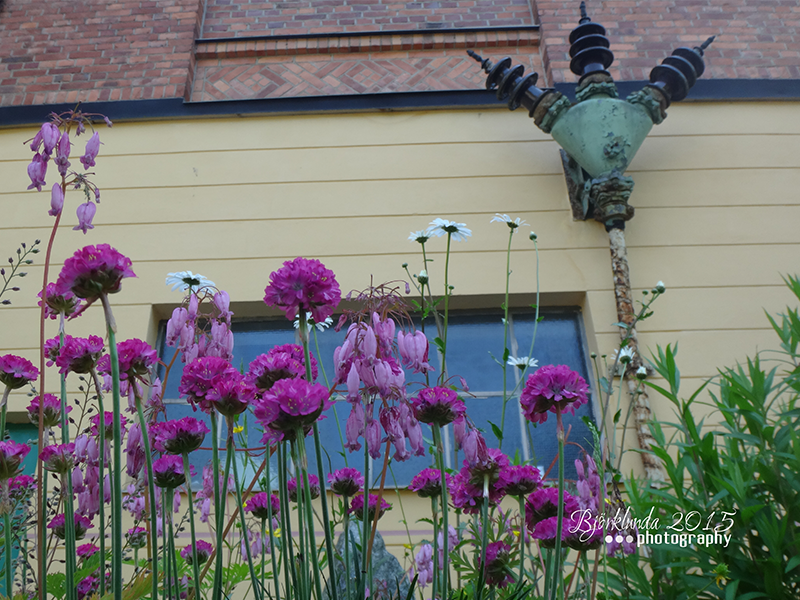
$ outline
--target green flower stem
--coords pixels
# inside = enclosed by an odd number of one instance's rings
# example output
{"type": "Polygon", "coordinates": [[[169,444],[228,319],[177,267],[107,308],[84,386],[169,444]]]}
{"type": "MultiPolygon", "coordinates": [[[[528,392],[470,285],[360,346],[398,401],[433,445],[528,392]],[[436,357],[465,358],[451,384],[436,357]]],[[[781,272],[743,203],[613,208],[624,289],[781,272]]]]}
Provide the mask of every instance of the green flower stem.
{"type": "Polygon", "coordinates": [[[438,496],[431,496],[431,504],[433,527],[433,565],[432,588],[434,591],[434,596],[436,590],[440,588],[439,581],[440,583],[438,552],[438,496]]]}
{"type": "Polygon", "coordinates": [[[285,581],[285,591],[289,599],[293,597],[299,585],[293,555],[290,512],[286,477],[287,469],[285,442],[280,442],[277,447],[279,468],[278,470],[279,480],[280,515],[281,521],[282,536],[281,547],[282,551],[285,581]]]}
{"type": "MultiPolygon", "coordinates": [[[[237,461],[234,458],[233,463],[234,485],[240,521],[245,542],[247,560],[254,593],[256,600],[261,600],[263,591],[259,588],[253,563],[248,532],[246,525],[244,509],[239,481],[237,461]]],[[[233,419],[228,417],[228,435],[227,450],[228,454],[232,456],[235,452],[233,434],[233,419]]]]}
{"type": "MultiPolygon", "coordinates": [[[[302,491],[305,498],[305,518],[307,522],[307,527],[309,539],[309,551],[311,555],[314,577],[314,581],[317,598],[322,598],[321,573],[316,543],[316,537],[313,516],[313,509],[308,471],[308,464],[303,429],[299,428],[296,435],[298,444],[300,472],[302,477],[303,487],[302,491]]],[[[321,493],[320,496],[326,495],[325,484],[320,474],[321,493]]],[[[333,563],[333,554],[329,554],[329,563],[333,563]]],[[[336,582],[334,578],[331,583],[335,586],[336,582]]],[[[298,489],[298,496],[302,490],[298,489]]]]}
{"type": "Polygon", "coordinates": [[[586,592],[586,600],[591,600],[591,590],[589,569],[588,558],[587,552],[583,552],[583,554],[584,585],[586,592]]]}
{"type": "Polygon", "coordinates": [[[523,496],[518,496],[520,519],[521,519],[520,530],[520,538],[519,547],[520,559],[518,583],[522,584],[524,577],[525,547],[524,540],[525,540],[526,518],[526,510],[525,501],[523,496]]]}
{"type": "Polygon", "coordinates": [[[489,508],[489,475],[485,473],[483,485],[483,495],[481,511],[482,515],[481,530],[481,573],[479,579],[484,585],[476,587],[476,598],[480,599],[483,598],[483,592],[485,588],[485,575],[487,560],[488,536],[488,532],[490,524],[488,516],[489,508]]]}
{"type": "Polygon", "coordinates": [[[559,492],[557,518],[557,527],[555,544],[554,575],[557,579],[554,584],[552,591],[552,598],[559,598],[563,599],[563,579],[561,571],[561,559],[564,507],[564,432],[561,411],[556,406],[558,449],[558,478],[559,492]]]}
{"type": "MultiPolygon", "coordinates": [[[[103,293],[100,297],[103,306],[107,324],[109,349],[111,366],[113,411],[113,458],[112,505],[112,587],[114,599],[121,600],[122,596],[122,520],[121,467],[121,450],[122,444],[120,398],[120,384],[119,361],[116,340],[116,327],[107,294],[103,293]]],[[[101,423],[104,423],[104,415],[101,415],[101,423]]]]}
{"type": "Polygon", "coordinates": [[[210,414],[212,429],[212,459],[215,519],[216,542],[215,549],[215,565],[212,600],[221,600],[222,574],[222,522],[221,515],[224,511],[221,510],[222,505],[220,496],[219,475],[218,429],[218,424],[216,410],[210,414]]]}
{"type": "Polygon", "coordinates": [[[70,583],[67,587],[67,599],[72,600],[77,597],[74,588],[74,583],[76,568],[76,539],[74,513],[72,478],[71,472],[63,475],[62,482],[62,490],[66,489],[65,504],[65,532],[66,562],[66,581],[70,583]]]}
{"type": "MultiPolygon", "coordinates": [[[[133,386],[137,415],[141,429],[146,465],[146,470],[149,502],[150,522],[150,537],[152,548],[152,561],[151,565],[152,585],[152,600],[158,600],[158,572],[157,539],[157,518],[156,499],[152,465],[152,455],[149,436],[148,432],[141,399],[138,394],[136,386],[133,386]]],[[[101,548],[103,548],[103,539],[101,536],[101,548]]]]}
{"type": "Polygon", "coordinates": [[[441,433],[441,426],[437,424],[433,424],[431,428],[433,433],[434,444],[436,448],[436,459],[437,467],[440,472],[442,496],[442,520],[443,542],[443,559],[441,583],[442,598],[446,599],[450,596],[449,573],[449,534],[448,515],[449,511],[445,468],[444,461],[444,450],[441,433]]]}
{"type": "Polygon", "coordinates": [[[367,437],[364,435],[364,481],[363,504],[361,522],[362,526],[361,549],[362,558],[361,579],[361,583],[357,598],[365,598],[365,591],[367,587],[372,588],[372,581],[367,582],[367,574],[368,576],[367,563],[366,546],[369,535],[369,528],[368,519],[366,513],[368,511],[369,491],[369,469],[370,459],[368,451],[368,444],[367,437]]]}
{"type": "MultiPolygon", "coordinates": [[[[271,496],[272,498],[270,465],[271,461],[270,449],[269,444],[266,451],[266,471],[267,491],[269,502],[267,506],[268,514],[268,522],[271,560],[275,589],[275,597],[279,599],[280,597],[279,574],[277,566],[277,560],[275,554],[275,540],[271,496]]],[[[264,555],[262,552],[262,578],[264,577],[263,564],[263,559],[264,555]]],[[[263,532],[263,522],[262,525],[262,540],[264,539],[263,532]]]]}
{"type": "MultiPolygon", "coordinates": [[[[500,430],[504,432],[504,422],[507,404],[509,399],[507,395],[507,360],[506,356],[508,353],[508,335],[509,327],[508,323],[509,305],[509,291],[511,271],[510,268],[511,245],[515,228],[510,228],[507,251],[505,293],[503,306],[504,312],[504,317],[503,321],[504,325],[503,359],[502,363],[503,379],[503,401],[501,415],[500,430]]],[[[499,441],[499,449],[502,449],[503,437],[499,441]]]]}
{"type": "Polygon", "coordinates": [[[12,543],[11,522],[10,515],[11,509],[11,505],[9,493],[9,483],[8,479],[4,479],[2,483],[3,505],[4,539],[5,571],[5,585],[6,593],[10,599],[13,595],[12,543]]]}
{"type": "MultiPolygon", "coordinates": [[[[318,475],[321,488],[321,505],[328,567],[332,593],[332,600],[338,600],[338,587],[336,583],[336,576],[333,557],[335,556],[333,544],[328,506],[327,489],[324,467],[322,459],[321,444],[317,423],[315,421],[312,426],[318,475]]],[[[307,322],[305,311],[301,309],[299,317],[299,328],[304,354],[304,361],[306,369],[306,377],[309,382],[313,382],[310,359],[307,322]]]]}
{"type": "Polygon", "coordinates": [[[188,453],[184,451],[183,456],[183,463],[189,503],[190,528],[192,548],[192,563],[195,593],[195,600],[201,600],[200,585],[199,566],[197,558],[197,540],[196,536],[194,498],[191,481],[191,476],[188,453]]]}
{"type": "Polygon", "coordinates": [[[445,291],[444,302],[445,309],[443,330],[442,331],[442,339],[443,343],[441,351],[441,373],[438,384],[443,385],[447,377],[446,361],[447,341],[449,318],[449,302],[450,298],[449,277],[449,267],[451,243],[452,234],[448,232],[447,237],[446,256],[444,278],[445,291]]]}
{"type": "MultiPolygon", "coordinates": [[[[168,544],[169,556],[171,563],[171,571],[175,590],[174,597],[176,600],[180,598],[180,588],[179,573],[177,565],[177,560],[175,548],[175,538],[173,524],[173,515],[171,505],[172,500],[167,501],[166,497],[163,502],[166,511],[168,515],[168,525],[169,531],[167,540],[168,544]],[[167,505],[169,505],[169,509],[167,509],[167,505]]],[[[174,489],[169,489],[170,495],[174,494],[174,489]]]]}
{"type": "MultiPolygon", "coordinates": [[[[1,400],[2,406],[0,409],[0,441],[5,440],[6,418],[8,399],[10,394],[11,388],[8,386],[6,386],[1,400]]],[[[42,396],[42,405],[43,403],[43,394],[42,396]]]]}
{"type": "MultiPolygon", "coordinates": [[[[261,585],[262,593],[266,593],[265,576],[266,570],[266,550],[267,552],[266,543],[266,520],[262,520],[261,527],[261,541],[262,545],[261,560],[261,585]]],[[[269,518],[271,519],[271,515],[269,518]]],[[[270,550],[271,552],[271,545],[270,550]]]]}
{"type": "Polygon", "coordinates": [[[346,582],[347,600],[352,600],[350,569],[350,547],[349,522],[350,518],[349,511],[349,498],[345,496],[343,499],[344,501],[344,512],[343,516],[344,534],[345,567],[344,571],[345,575],[344,577],[346,582]]]}
{"type": "MultiPolygon", "coordinates": [[[[304,496],[299,483],[296,498],[298,518],[298,530],[299,554],[298,563],[301,569],[299,574],[302,584],[300,591],[302,598],[310,598],[311,594],[311,586],[309,578],[308,561],[308,554],[306,546],[307,541],[304,514],[304,496]]],[[[296,441],[292,441],[291,448],[292,460],[295,465],[295,472],[299,474],[300,470],[297,459],[297,446],[296,441]]]]}
{"type": "MultiPolygon", "coordinates": [[[[105,435],[104,406],[102,390],[96,368],[93,367],[91,372],[98,400],[98,407],[100,418],[100,425],[98,428],[98,447],[101,448],[101,458],[99,462],[99,480],[104,487],[105,473],[105,435]]],[[[106,558],[105,529],[106,524],[105,513],[105,498],[103,492],[99,506],[99,541],[100,545],[99,554],[100,558],[101,572],[105,574],[106,558]]],[[[64,384],[62,399],[62,436],[65,430],[64,427],[66,400],[66,390],[64,378],[62,374],[62,380],[64,384]]],[[[100,593],[101,597],[105,594],[106,582],[104,577],[100,577],[100,593]]]]}
{"type": "Polygon", "coordinates": [[[163,585],[165,599],[170,600],[173,598],[172,593],[172,584],[171,563],[168,559],[167,522],[166,515],[166,506],[167,502],[166,498],[166,494],[163,488],[161,488],[162,528],[163,543],[162,548],[162,553],[165,576],[164,587],[163,585]]]}

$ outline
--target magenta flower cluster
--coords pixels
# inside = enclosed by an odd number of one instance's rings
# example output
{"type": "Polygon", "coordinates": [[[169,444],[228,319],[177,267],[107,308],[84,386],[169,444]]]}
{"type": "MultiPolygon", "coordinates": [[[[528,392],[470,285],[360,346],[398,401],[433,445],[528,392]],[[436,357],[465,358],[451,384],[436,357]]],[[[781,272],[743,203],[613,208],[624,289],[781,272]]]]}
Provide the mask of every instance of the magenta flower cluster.
{"type": "Polygon", "coordinates": [[[282,379],[275,383],[269,391],[263,393],[262,397],[256,401],[254,413],[265,431],[265,439],[292,439],[296,430],[305,428],[310,426],[321,416],[322,412],[332,405],[327,388],[320,384],[313,384],[301,379],[282,379]]]}
{"type": "Polygon", "coordinates": [[[318,260],[299,257],[291,261],[286,261],[281,268],[271,273],[269,285],[265,289],[264,302],[268,305],[283,310],[287,319],[293,320],[298,316],[310,312],[315,322],[320,323],[332,315],[341,300],[341,292],[333,271],[329,270],[318,260]]]}
{"type": "MultiPolygon", "coordinates": [[[[302,478],[294,477],[287,482],[287,490],[290,502],[298,502],[298,492],[302,493],[303,487],[303,482],[302,478]]],[[[321,491],[318,477],[312,474],[308,474],[310,495],[312,499],[319,498],[321,491]]]]}
{"type": "Polygon", "coordinates": [[[353,496],[363,489],[365,481],[363,475],[357,469],[346,467],[335,471],[328,475],[328,483],[333,493],[345,497],[349,497],[353,496]]]}
{"type": "MultiPolygon", "coordinates": [[[[38,426],[39,422],[39,412],[41,407],[44,427],[52,428],[61,425],[61,400],[52,394],[46,393],[42,401],[42,396],[36,396],[32,399],[27,408],[29,421],[38,426]]],[[[67,405],[67,413],[72,412],[72,407],[67,405]]]]}
{"type": "Polygon", "coordinates": [[[55,293],[62,295],[71,292],[76,296],[87,300],[91,302],[106,294],[115,293],[120,290],[122,279],[136,276],[132,269],[131,260],[107,244],[99,244],[95,246],[87,246],[79,250],[71,257],[66,260],[55,285],[55,293]]]}
{"type": "Polygon", "coordinates": [[[574,410],[587,402],[589,390],[587,383],[579,374],[565,365],[545,365],[528,377],[520,398],[520,402],[526,419],[534,423],[545,423],[548,411],[574,414],[574,410]]]}
{"type": "Polygon", "coordinates": [[[90,373],[97,365],[103,353],[104,345],[103,339],[93,335],[86,338],[79,338],[66,335],[62,346],[54,362],[58,366],[61,373],[65,375],[69,373],[83,374],[90,373]]]}
{"type": "Polygon", "coordinates": [[[12,390],[21,388],[30,382],[35,380],[39,375],[39,370],[28,360],[22,357],[10,354],[0,356],[0,382],[12,390]]]}
{"type": "MultiPolygon", "coordinates": [[[[417,493],[421,498],[430,498],[440,496],[442,492],[441,479],[441,473],[438,469],[430,468],[426,468],[414,477],[408,487],[409,490],[417,493]]],[[[445,480],[449,490],[453,484],[453,477],[446,473],[445,480]]]]}
{"type": "MultiPolygon", "coordinates": [[[[246,379],[261,391],[268,391],[277,380],[291,378],[304,378],[306,374],[303,346],[295,344],[286,344],[274,347],[265,354],[258,355],[250,364],[246,379]]],[[[313,355],[309,352],[312,375],[312,379],[316,379],[318,374],[317,362],[313,355]]]]}
{"type": "Polygon", "coordinates": [[[416,418],[422,422],[441,427],[453,422],[466,414],[466,408],[463,400],[459,399],[455,390],[443,387],[421,389],[416,398],[412,399],[412,404],[416,418]]]}
{"type": "MultiPolygon", "coordinates": [[[[366,517],[369,522],[373,521],[375,516],[377,510],[379,519],[386,511],[392,509],[391,504],[381,497],[380,508],[378,504],[378,496],[374,494],[369,494],[368,503],[366,509],[366,517]]],[[[350,506],[350,513],[359,520],[363,520],[365,515],[364,498],[363,493],[352,498],[350,506]]]]}
{"type": "MultiPolygon", "coordinates": [[[[81,311],[81,299],[77,298],[71,291],[61,294],[56,293],[55,283],[48,283],[45,289],[45,316],[51,319],[57,319],[62,315],[66,317],[78,316],[81,311]]],[[[38,294],[39,299],[38,306],[42,307],[42,290],[38,294]]]]}
{"type": "Polygon", "coordinates": [[[185,417],[181,419],[154,423],[150,425],[149,432],[155,449],[161,452],[177,455],[194,452],[202,445],[206,435],[210,432],[205,423],[192,417],[185,417]]]}
{"type": "Polygon", "coordinates": [[[260,492],[247,499],[244,511],[251,513],[255,517],[263,521],[270,517],[270,510],[274,519],[280,512],[280,499],[276,493],[268,494],[265,492],[260,492]]]}
{"type": "Polygon", "coordinates": [[[197,564],[201,565],[207,562],[213,551],[213,546],[209,543],[203,540],[197,540],[194,546],[191,544],[182,549],[180,553],[181,557],[191,566],[193,563],[194,548],[196,548],[197,564]]]}

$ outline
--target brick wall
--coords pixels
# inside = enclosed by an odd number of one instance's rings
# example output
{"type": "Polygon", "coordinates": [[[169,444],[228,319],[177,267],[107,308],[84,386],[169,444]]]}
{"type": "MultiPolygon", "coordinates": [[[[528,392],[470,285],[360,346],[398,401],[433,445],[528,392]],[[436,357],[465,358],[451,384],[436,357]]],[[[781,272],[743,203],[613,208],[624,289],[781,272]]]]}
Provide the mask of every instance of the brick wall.
{"type": "MultiPolygon", "coordinates": [[[[800,2],[796,0],[588,0],[587,7],[592,20],[606,27],[616,61],[609,71],[616,80],[646,80],[651,69],[679,46],[695,46],[714,34],[717,38],[706,54],[706,71],[703,78],[734,78],[753,79],[800,78],[800,2]]],[[[579,20],[579,2],[547,0],[534,0],[542,30],[543,58],[549,80],[555,82],[576,81],[576,77],[569,71],[568,36],[579,20]]]]}
{"type": "Polygon", "coordinates": [[[533,25],[532,10],[528,0],[426,0],[406,2],[395,0],[289,0],[281,2],[267,2],[255,0],[208,0],[202,37],[229,37],[234,36],[310,34],[363,31],[381,31],[453,27],[487,27],[533,25]]]}
{"type": "Polygon", "coordinates": [[[57,0],[6,0],[0,13],[0,106],[181,97],[186,94],[193,51],[193,40],[198,33],[200,0],[84,0],[80,2],[57,0]]]}

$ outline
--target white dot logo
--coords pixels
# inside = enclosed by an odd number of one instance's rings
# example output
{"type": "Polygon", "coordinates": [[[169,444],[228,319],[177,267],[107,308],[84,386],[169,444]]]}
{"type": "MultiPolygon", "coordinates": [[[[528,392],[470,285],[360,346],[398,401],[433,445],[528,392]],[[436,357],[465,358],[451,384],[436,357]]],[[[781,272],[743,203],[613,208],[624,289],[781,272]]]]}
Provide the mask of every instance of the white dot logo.
{"type": "Polygon", "coordinates": [[[610,544],[611,543],[613,542],[613,536],[609,535],[608,534],[605,538],[606,543],[610,544]]]}

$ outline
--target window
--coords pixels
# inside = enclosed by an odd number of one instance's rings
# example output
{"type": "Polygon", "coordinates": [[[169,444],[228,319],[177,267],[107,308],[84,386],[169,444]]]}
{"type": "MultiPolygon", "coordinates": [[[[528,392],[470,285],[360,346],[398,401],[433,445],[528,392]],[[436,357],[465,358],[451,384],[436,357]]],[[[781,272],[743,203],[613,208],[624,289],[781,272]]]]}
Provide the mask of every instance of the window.
{"type": "MultiPolygon", "coordinates": [[[[502,360],[503,350],[502,313],[490,312],[451,312],[447,359],[449,376],[465,378],[470,391],[464,397],[469,417],[483,431],[489,446],[498,447],[491,423],[501,426],[503,380],[502,370],[492,357],[502,360]]],[[[566,364],[589,381],[587,359],[579,309],[575,308],[542,309],[533,354],[540,364],[566,364]]],[[[539,426],[530,425],[521,415],[517,398],[521,390],[520,371],[510,365],[507,369],[507,391],[516,389],[515,397],[507,403],[503,433],[503,451],[512,457],[517,456],[547,470],[558,453],[554,418],[539,426]]],[[[234,321],[234,366],[246,371],[252,359],[276,345],[297,342],[295,333],[287,319],[234,321]]],[[[363,454],[343,452],[344,425],[349,414],[349,405],[342,403],[336,405],[319,424],[325,467],[336,469],[346,465],[363,469],[363,454]]],[[[592,416],[590,403],[576,410],[576,416],[565,416],[565,427],[570,428],[566,456],[566,477],[575,477],[574,460],[580,456],[580,446],[590,451],[593,437],[581,417],[592,416]]],[[[535,324],[535,314],[528,310],[511,312],[509,320],[509,348],[512,356],[519,357],[529,355],[535,324]]],[[[345,333],[329,329],[312,336],[311,349],[319,364],[319,382],[331,381],[333,373],[333,352],[342,342],[345,333]]],[[[201,413],[193,413],[191,406],[177,394],[183,365],[176,360],[164,392],[169,418],[178,418],[190,415],[200,418],[201,413]]],[[[414,475],[431,464],[430,456],[424,456],[392,464],[386,482],[387,486],[406,486],[414,475]]],[[[261,432],[252,415],[247,413],[248,446],[261,447],[261,432]]],[[[192,458],[199,475],[211,455],[210,450],[201,450],[192,458]]],[[[453,468],[452,428],[445,436],[449,466],[453,468]]],[[[164,346],[162,322],[161,355],[166,364],[171,360],[175,349],[164,346]]],[[[411,384],[424,384],[423,376],[406,373],[411,384]]],[[[438,356],[431,349],[431,363],[439,374],[438,356]]],[[[428,428],[422,425],[426,441],[432,437],[428,428]]],[[[383,464],[375,464],[370,471],[379,472],[383,464]]],[[[311,462],[316,463],[310,446],[311,462]]]]}

